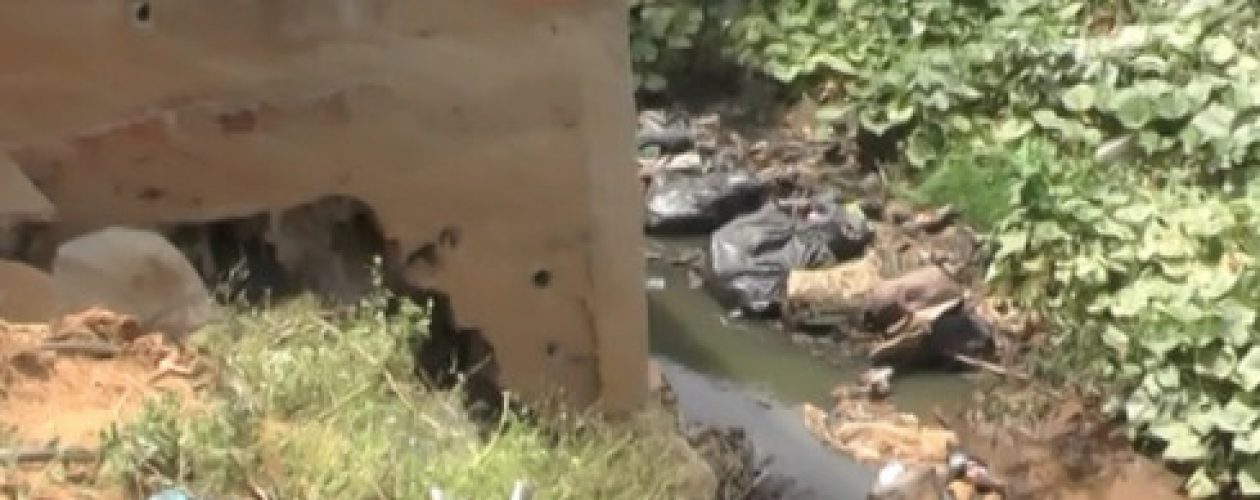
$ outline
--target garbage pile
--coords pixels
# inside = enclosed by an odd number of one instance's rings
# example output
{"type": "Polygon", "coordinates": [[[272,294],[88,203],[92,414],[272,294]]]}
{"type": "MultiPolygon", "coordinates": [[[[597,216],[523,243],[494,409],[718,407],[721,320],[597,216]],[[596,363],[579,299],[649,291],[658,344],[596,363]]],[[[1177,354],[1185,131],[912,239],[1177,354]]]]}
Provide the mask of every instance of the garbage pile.
{"type": "Polygon", "coordinates": [[[645,185],[644,203],[648,234],[710,236],[703,261],[693,263],[693,276],[723,305],[738,315],[778,319],[795,331],[821,331],[865,347],[874,363],[904,367],[928,365],[951,367],[979,367],[996,350],[992,325],[968,289],[981,254],[977,237],[966,228],[954,223],[958,214],[948,206],[918,211],[888,199],[876,172],[858,165],[839,140],[810,140],[788,133],[752,144],[737,133],[724,131],[718,117],[677,117],[650,110],[639,117],[640,175],[645,185]]]}
{"type": "Polygon", "coordinates": [[[941,426],[922,423],[914,415],[897,412],[892,405],[882,400],[887,394],[890,369],[878,368],[864,374],[857,386],[838,388],[833,394],[837,401],[830,411],[807,404],[800,407],[807,427],[821,441],[860,462],[881,467],[869,496],[872,500],[911,499],[937,500],[1004,499],[1005,485],[984,462],[970,455],[961,448],[957,434],[941,426]]]}

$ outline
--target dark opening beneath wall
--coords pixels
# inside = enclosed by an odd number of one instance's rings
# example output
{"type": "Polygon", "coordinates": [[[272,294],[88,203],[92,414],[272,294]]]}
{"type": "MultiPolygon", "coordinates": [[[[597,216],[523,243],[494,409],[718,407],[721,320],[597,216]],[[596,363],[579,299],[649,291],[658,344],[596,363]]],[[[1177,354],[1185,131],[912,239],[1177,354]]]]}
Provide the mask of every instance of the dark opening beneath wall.
{"type": "MultiPolygon", "coordinates": [[[[412,347],[418,376],[439,389],[461,388],[467,394],[471,412],[477,417],[496,420],[504,408],[493,349],[478,331],[458,325],[450,297],[441,291],[416,287],[403,279],[404,258],[392,240],[388,242],[374,211],[363,201],[348,196],[329,196],[282,211],[173,227],[164,232],[182,249],[207,283],[219,291],[220,300],[262,305],[303,293],[312,293],[332,308],[352,306],[379,285],[395,294],[387,313],[397,314],[403,298],[430,309],[429,332],[416,332],[412,347]]],[[[441,238],[447,251],[453,251],[458,236],[445,231],[441,238]]]]}

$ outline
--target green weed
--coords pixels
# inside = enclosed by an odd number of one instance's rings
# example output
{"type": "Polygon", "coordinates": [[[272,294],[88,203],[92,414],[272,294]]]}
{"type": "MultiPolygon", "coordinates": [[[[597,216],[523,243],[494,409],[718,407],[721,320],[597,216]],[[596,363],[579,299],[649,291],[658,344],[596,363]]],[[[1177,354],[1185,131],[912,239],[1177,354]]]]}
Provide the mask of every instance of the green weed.
{"type": "Polygon", "coordinates": [[[427,327],[425,309],[413,306],[394,316],[384,314],[383,297],[372,297],[348,317],[331,317],[306,300],[269,310],[237,310],[198,335],[201,346],[219,365],[221,384],[206,405],[167,399],[150,402],[141,419],[108,433],[105,440],[110,475],[142,493],[177,484],[197,494],[220,496],[236,494],[291,499],[427,498],[436,487],[453,499],[505,498],[518,480],[534,485],[536,498],[621,499],[712,497],[711,485],[689,465],[689,451],[674,434],[671,419],[651,413],[614,425],[592,416],[556,418],[533,424],[508,413],[486,439],[466,413],[459,393],[430,390],[412,375],[411,336],[427,327]]]}

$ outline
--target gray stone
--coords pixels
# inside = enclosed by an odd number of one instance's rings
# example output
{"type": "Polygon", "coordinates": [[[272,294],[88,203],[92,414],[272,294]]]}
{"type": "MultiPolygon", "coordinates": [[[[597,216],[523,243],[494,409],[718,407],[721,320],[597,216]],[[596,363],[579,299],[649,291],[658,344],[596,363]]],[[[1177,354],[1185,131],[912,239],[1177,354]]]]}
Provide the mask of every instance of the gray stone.
{"type": "Polygon", "coordinates": [[[112,227],[76,238],[63,244],[57,251],[53,265],[53,277],[67,312],[74,312],[97,306],[134,316],[143,329],[163,332],[178,339],[203,326],[213,312],[211,295],[195,270],[182,253],[165,238],[155,232],[119,227],[112,227]]]}

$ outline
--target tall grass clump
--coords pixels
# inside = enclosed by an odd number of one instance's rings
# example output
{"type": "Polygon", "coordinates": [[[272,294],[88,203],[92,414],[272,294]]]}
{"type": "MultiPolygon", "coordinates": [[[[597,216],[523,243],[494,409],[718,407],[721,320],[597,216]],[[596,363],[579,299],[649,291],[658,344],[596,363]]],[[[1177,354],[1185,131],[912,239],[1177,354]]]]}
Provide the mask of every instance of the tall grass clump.
{"type": "Polygon", "coordinates": [[[711,497],[711,480],[696,474],[690,451],[675,435],[671,419],[649,413],[614,425],[595,416],[546,417],[528,420],[509,412],[498,422],[476,422],[467,414],[461,392],[430,389],[415,375],[412,355],[415,336],[427,331],[427,309],[408,302],[398,314],[386,314],[387,293],[372,295],[351,313],[335,315],[320,310],[313,301],[301,300],[273,309],[237,309],[197,335],[198,347],[217,369],[217,387],[196,403],[169,398],[151,402],[140,419],[106,434],[106,453],[109,476],[125,482],[139,494],[177,485],[197,495],[247,494],[256,498],[313,499],[428,498],[432,489],[439,488],[451,499],[505,498],[519,480],[534,486],[536,498],[625,499],[711,497]]]}

